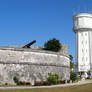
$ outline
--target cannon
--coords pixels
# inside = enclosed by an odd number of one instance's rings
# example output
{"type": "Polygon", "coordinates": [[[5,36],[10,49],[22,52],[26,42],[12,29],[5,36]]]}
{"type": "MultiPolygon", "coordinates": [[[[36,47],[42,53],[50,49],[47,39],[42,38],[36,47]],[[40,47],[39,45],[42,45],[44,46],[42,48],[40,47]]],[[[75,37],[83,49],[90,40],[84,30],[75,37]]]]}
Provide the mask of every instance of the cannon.
{"type": "Polygon", "coordinates": [[[33,40],[33,41],[23,46],[22,48],[30,48],[31,45],[37,42],[35,41],[37,40],[33,40]]]}

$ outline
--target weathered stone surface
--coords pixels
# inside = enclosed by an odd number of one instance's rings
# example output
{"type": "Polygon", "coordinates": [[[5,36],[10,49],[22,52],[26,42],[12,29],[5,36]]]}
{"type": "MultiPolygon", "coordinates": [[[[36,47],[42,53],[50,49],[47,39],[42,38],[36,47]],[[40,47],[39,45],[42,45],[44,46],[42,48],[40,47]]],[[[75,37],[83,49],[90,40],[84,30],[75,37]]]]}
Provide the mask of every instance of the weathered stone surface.
{"type": "Polygon", "coordinates": [[[35,81],[43,81],[47,79],[48,75],[48,73],[54,73],[59,74],[59,75],[62,79],[63,80],[69,80],[70,76],[70,70],[69,66],[70,66],[68,55],[64,55],[59,53],[49,52],[38,50],[33,50],[13,48],[0,48],[0,84],[4,84],[6,83],[10,84],[14,84],[13,77],[14,79],[14,76],[18,77],[20,81],[30,82],[30,83],[34,84],[35,81]]]}

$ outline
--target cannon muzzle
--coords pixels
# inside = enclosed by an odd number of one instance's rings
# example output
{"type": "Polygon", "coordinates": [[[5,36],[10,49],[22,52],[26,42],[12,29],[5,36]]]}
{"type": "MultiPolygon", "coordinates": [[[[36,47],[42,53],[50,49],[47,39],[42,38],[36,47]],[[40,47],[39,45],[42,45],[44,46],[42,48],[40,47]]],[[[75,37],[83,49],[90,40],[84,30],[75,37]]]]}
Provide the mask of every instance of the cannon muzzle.
{"type": "Polygon", "coordinates": [[[33,40],[33,41],[23,46],[22,48],[30,48],[31,45],[37,42],[35,41],[37,40],[33,40]]]}

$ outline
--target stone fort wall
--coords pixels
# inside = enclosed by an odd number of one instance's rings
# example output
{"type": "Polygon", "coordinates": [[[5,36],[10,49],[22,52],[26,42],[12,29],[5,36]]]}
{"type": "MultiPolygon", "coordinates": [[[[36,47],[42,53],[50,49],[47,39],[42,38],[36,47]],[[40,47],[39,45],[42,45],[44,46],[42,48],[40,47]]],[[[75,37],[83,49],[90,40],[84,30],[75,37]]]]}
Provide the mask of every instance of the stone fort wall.
{"type": "Polygon", "coordinates": [[[49,51],[40,50],[34,49],[15,48],[4,47],[0,47],[0,84],[4,84],[6,83],[10,84],[14,84],[13,78],[15,77],[15,76],[19,78],[20,81],[30,82],[33,86],[36,80],[37,81],[45,81],[47,79],[48,75],[48,73],[55,73],[59,75],[62,79],[63,80],[69,80],[70,76],[70,69],[69,65],[70,66],[67,48],[66,46],[63,46],[61,51],[57,53],[49,51]]]}

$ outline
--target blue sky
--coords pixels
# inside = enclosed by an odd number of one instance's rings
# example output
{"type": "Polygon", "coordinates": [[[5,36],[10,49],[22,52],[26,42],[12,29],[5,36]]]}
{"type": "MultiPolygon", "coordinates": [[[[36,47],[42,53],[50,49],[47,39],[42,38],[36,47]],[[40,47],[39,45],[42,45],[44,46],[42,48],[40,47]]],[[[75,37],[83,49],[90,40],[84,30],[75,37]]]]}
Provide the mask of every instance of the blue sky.
{"type": "Polygon", "coordinates": [[[60,40],[61,43],[66,44],[69,46],[69,54],[72,54],[74,58],[75,56],[75,35],[72,31],[73,25],[72,21],[72,17],[75,13],[84,12],[88,12],[92,13],[92,0],[0,0],[0,46],[17,45],[23,45],[33,40],[37,40],[37,44],[36,42],[35,46],[43,46],[46,41],[54,37],[59,40],[60,40]]]}

